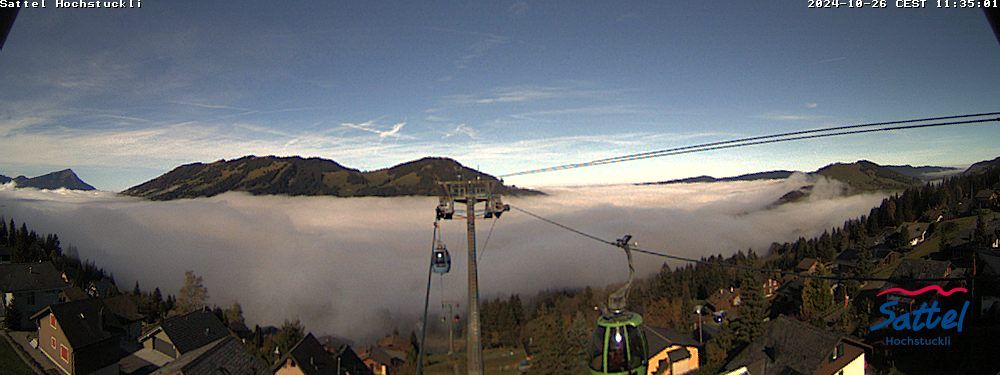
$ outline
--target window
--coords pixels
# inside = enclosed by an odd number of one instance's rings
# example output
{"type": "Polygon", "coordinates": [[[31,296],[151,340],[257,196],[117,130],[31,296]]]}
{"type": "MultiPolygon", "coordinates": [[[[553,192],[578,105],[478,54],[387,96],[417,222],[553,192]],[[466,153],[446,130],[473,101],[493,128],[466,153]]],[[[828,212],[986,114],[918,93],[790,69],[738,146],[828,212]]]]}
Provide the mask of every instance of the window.
{"type": "Polygon", "coordinates": [[[624,327],[614,327],[609,329],[609,335],[607,347],[607,372],[625,372],[629,370],[626,344],[626,331],[624,327]]]}
{"type": "Polygon", "coordinates": [[[832,362],[836,360],[844,355],[844,345],[843,343],[839,343],[831,353],[830,362],[832,362]]]}
{"type": "Polygon", "coordinates": [[[65,346],[60,344],[60,357],[64,362],[68,363],[69,361],[69,355],[68,348],[65,346]]]}
{"type": "Polygon", "coordinates": [[[56,349],[57,345],[57,339],[56,341],[55,337],[50,337],[50,345],[52,349],[56,349]]]}
{"type": "Polygon", "coordinates": [[[604,363],[604,350],[606,327],[598,326],[595,330],[592,340],[592,345],[590,359],[590,366],[593,371],[603,371],[604,363]]]}
{"type": "Polygon", "coordinates": [[[49,321],[50,325],[53,329],[57,329],[56,324],[56,320],[54,314],[49,313],[49,321]]]}
{"type": "Polygon", "coordinates": [[[633,326],[626,326],[629,354],[629,368],[636,368],[644,364],[646,360],[646,349],[644,345],[645,340],[639,327],[633,326]]]}

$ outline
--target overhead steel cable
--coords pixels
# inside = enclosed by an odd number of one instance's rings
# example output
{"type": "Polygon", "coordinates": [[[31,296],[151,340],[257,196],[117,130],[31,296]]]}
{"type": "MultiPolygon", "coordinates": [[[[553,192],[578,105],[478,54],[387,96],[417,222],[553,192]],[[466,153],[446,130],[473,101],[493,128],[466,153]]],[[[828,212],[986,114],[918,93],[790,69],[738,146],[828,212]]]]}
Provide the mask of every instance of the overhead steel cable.
{"type": "MultiPolygon", "coordinates": [[[[966,280],[966,278],[884,278],[849,276],[802,274],[786,270],[755,267],[729,263],[724,260],[713,262],[705,260],[672,255],[661,252],[635,247],[631,247],[632,251],[679,261],[701,264],[708,266],[716,266],[725,267],[747,271],[766,273],[770,274],[791,275],[804,278],[838,281],[881,281],[898,283],[912,281],[949,281],[966,280]]],[[[619,246],[616,242],[607,240],[580,230],[544,217],[519,207],[511,205],[513,209],[550,224],[603,244],[618,248],[619,246]]]]}
{"type": "Polygon", "coordinates": [[[1000,121],[1000,117],[900,126],[886,126],[945,120],[964,119],[1000,115],[1000,111],[983,113],[934,117],[894,121],[839,126],[750,137],[685,146],[594,160],[587,162],[566,164],[499,175],[500,178],[572,169],[637,160],[651,158],[707,151],[764,144],[809,139],[886,131],[973,124],[1000,121]],[[879,127],[874,129],[863,128],[879,127]]]}

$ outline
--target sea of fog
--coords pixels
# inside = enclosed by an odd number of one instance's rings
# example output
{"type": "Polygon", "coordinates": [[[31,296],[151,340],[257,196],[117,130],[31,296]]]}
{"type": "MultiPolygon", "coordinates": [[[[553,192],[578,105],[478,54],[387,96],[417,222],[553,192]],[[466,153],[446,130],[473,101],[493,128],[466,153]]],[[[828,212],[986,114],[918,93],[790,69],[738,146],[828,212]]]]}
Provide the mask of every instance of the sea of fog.
{"type": "MultiPolygon", "coordinates": [[[[16,189],[10,184],[0,187],[0,215],[26,223],[40,233],[58,233],[65,249],[70,244],[78,247],[81,258],[90,259],[114,275],[122,289],[130,290],[137,279],[145,290],[159,287],[166,293],[177,293],[187,269],[203,276],[213,304],[224,306],[239,300],[250,324],[279,325],[285,318],[299,318],[310,331],[365,341],[397,328],[403,333],[413,329],[423,303],[436,201],[435,197],[357,198],[257,196],[233,192],[209,198],[155,202],[104,192],[16,189]]],[[[840,183],[795,175],[786,180],[637,186],[630,185],[546,188],[547,196],[507,198],[509,203],[610,240],[631,233],[641,246],[684,256],[733,253],[738,249],[756,248],[764,252],[769,244],[815,235],[867,211],[884,197],[877,195],[840,196],[840,183]],[[816,185],[811,197],[801,202],[770,207],[779,197],[808,183],[816,185]]],[[[622,251],[589,240],[513,210],[497,221],[487,247],[480,250],[480,289],[484,297],[565,287],[600,286],[623,281],[627,273],[622,251]]],[[[441,300],[464,301],[466,276],[465,221],[443,222],[441,231],[455,261],[450,274],[434,278],[431,313],[438,313],[441,300]]],[[[636,254],[638,272],[645,276],[659,269],[663,259],[636,254]]],[[[482,247],[491,223],[479,220],[478,241],[482,247]]]]}

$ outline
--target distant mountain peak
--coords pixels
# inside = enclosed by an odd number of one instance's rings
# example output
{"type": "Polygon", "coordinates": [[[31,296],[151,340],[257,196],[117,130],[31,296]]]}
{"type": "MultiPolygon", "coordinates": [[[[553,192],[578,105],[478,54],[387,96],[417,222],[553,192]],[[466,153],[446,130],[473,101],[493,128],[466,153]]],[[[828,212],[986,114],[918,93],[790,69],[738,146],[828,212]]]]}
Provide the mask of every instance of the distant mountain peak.
{"type": "Polygon", "coordinates": [[[95,188],[85,182],[71,169],[64,169],[62,170],[31,178],[21,175],[11,179],[4,176],[0,176],[0,183],[6,183],[12,181],[20,188],[27,187],[52,190],[63,188],[73,190],[95,190],[95,188]]]}

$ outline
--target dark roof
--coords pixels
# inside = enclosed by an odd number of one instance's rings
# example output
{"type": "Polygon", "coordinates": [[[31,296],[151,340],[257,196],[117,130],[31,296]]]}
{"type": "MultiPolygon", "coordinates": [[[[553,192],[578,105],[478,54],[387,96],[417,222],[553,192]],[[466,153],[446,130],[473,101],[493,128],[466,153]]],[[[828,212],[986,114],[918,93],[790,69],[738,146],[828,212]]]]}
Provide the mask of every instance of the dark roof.
{"type": "Polygon", "coordinates": [[[900,264],[893,272],[891,278],[939,278],[946,277],[949,271],[950,261],[927,260],[919,259],[904,259],[900,264]]]}
{"type": "Polygon", "coordinates": [[[74,286],[65,288],[60,292],[66,297],[67,301],[73,301],[85,299],[89,299],[91,297],[78,287],[74,286]]]}
{"type": "Polygon", "coordinates": [[[271,368],[274,373],[290,359],[306,375],[315,375],[332,374],[336,373],[337,367],[337,363],[334,357],[326,351],[320,342],[310,332],[303,338],[271,368]]]}
{"type": "Polygon", "coordinates": [[[724,370],[731,371],[747,365],[755,375],[781,374],[811,374],[827,361],[831,352],[844,337],[832,332],[828,332],[813,326],[784,316],[780,316],[768,323],[760,336],[742,350],[728,363],[724,366],[724,370]]]}
{"type": "Polygon", "coordinates": [[[354,346],[355,344],[352,340],[342,337],[331,335],[327,335],[325,336],[317,337],[317,340],[329,351],[337,351],[342,350],[344,346],[354,346]]]}
{"type": "Polygon", "coordinates": [[[715,311],[728,310],[733,310],[733,301],[739,294],[737,290],[721,289],[719,291],[710,295],[706,300],[707,304],[715,311]]]}
{"type": "Polygon", "coordinates": [[[994,194],[993,190],[987,189],[982,189],[975,194],[975,198],[980,199],[986,199],[991,198],[994,194]]]}
{"type": "Polygon", "coordinates": [[[26,263],[0,264],[0,291],[7,292],[61,289],[68,286],[63,281],[60,274],[50,261],[42,263],[26,263]]]}
{"type": "Polygon", "coordinates": [[[117,316],[128,322],[133,322],[141,320],[145,318],[145,316],[139,312],[139,307],[137,302],[130,295],[116,295],[118,296],[104,298],[103,301],[110,311],[117,316]]]}
{"type": "Polygon", "coordinates": [[[808,257],[803,259],[796,265],[796,269],[801,270],[807,270],[820,262],[817,259],[808,257]]]}
{"type": "Polygon", "coordinates": [[[648,325],[644,325],[645,335],[647,339],[648,355],[653,356],[665,349],[673,345],[692,346],[696,347],[700,345],[697,341],[693,334],[684,334],[668,328],[653,327],[648,325]]]}
{"type": "Polygon", "coordinates": [[[987,267],[990,270],[986,273],[990,273],[993,275],[1000,275],[1000,251],[984,249],[976,252],[978,253],[980,262],[985,265],[984,272],[987,267]]]}
{"type": "Polygon", "coordinates": [[[668,358],[671,363],[677,362],[691,357],[690,351],[683,347],[668,352],[668,358]]]}
{"type": "Polygon", "coordinates": [[[259,375],[270,374],[265,363],[247,351],[243,344],[233,336],[227,336],[215,340],[195,350],[183,354],[175,360],[155,371],[151,375],[210,375],[222,374],[259,375]]]}
{"type": "Polygon", "coordinates": [[[228,336],[230,332],[213,313],[202,310],[198,310],[187,314],[171,317],[166,319],[157,327],[143,335],[143,340],[161,330],[166,334],[180,354],[195,350],[221,338],[228,336]]]}
{"type": "MultiPolygon", "coordinates": [[[[47,306],[32,316],[32,320],[42,319],[50,313],[55,315],[59,326],[65,335],[71,347],[79,349],[104,340],[112,336],[109,332],[105,331],[104,320],[110,318],[110,311],[107,311],[104,305],[100,300],[92,299],[86,299],[47,306]]],[[[39,324],[48,324],[46,321],[39,324]]]]}
{"type": "Polygon", "coordinates": [[[376,346],[372,346],[367,352],[366,355],[366,359],[370,359],[378,363],[385,365],[391,365],[393,361],[393,356],[389,354],[386,350],[376,346]]]}

